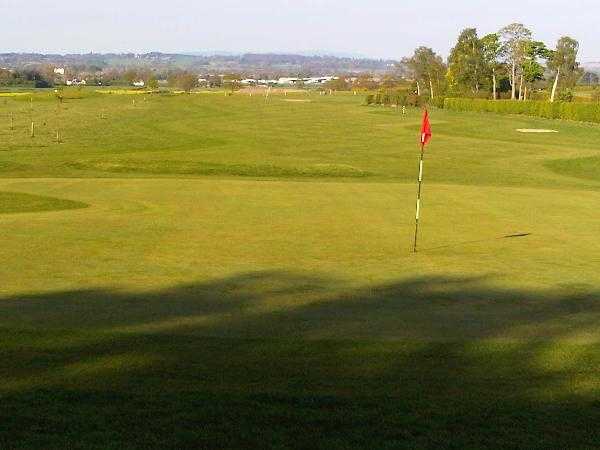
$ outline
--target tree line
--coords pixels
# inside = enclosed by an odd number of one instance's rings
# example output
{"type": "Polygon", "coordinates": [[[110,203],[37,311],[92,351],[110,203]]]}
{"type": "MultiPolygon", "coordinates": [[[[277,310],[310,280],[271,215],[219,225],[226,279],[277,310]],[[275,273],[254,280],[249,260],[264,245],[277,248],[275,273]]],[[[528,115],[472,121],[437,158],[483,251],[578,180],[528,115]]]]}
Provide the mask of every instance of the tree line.
{"type": "Polygon", "coordinates": [[[530,99],[535,95],[537,99],[546,98],[552,103],[556,100],[569,101],[573,99],[573,89],[577,83],[585,77],[588,85],[598,81],[597,74],[585,73],[577,60],[579,49],[578,41],[568,36],[561,37],[552,49],[543,42],[535,39],[532,32],[521,23],[513,23],[496,32],[480,37],[476,28],[467,28],[461,32],[446,62],[429,47],[418,47],[412,56],[401,60],[415,82],[415,88],[417,95],[427,94],[433,100],[438,96],[469,97],[498,99],[502,95],[520,101],[530,99]]]}

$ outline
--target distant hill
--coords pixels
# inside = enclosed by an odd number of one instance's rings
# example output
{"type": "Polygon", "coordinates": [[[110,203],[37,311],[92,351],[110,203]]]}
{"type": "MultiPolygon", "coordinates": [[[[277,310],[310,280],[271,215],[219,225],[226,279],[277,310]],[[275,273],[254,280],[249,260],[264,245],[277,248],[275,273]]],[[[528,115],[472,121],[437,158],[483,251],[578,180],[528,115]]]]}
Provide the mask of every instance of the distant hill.
{"type": "Polygon", "coordinates": [[[102,69],[117,68],[136,68],[143,67],[161,70],[175,68],[191,70],[202,73],[242,72],[246,73],[282,75],[313,75],[317,76],[335,73],[384,73],[396,70],[399,65],[399,61],[345,56],[287,54],[212,54],[211,52],[190,54],[152,52],[141,54],[130,53],[120,54],[60,54],[10,53],[0,54],[0,67],[21,69],[41,65],[65,66],[78,68],[91,67],[102,69]]]}
{"type": "Polygon", "coordinates": [[[592,62],[588,62],[582,63],[582,67],[586,70],[592,72],[596,72],[600,73],[600,61],[595,62],[593,60],[592,62]]]}

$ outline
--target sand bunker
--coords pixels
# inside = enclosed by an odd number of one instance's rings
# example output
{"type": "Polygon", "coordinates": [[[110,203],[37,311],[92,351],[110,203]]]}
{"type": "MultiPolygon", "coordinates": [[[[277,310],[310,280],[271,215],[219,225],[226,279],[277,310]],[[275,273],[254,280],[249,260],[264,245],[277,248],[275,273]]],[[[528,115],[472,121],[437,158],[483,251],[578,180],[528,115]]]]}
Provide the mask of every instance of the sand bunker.
{"type": "Polygon", "coordinates": [[[301,99],[286,99],[283,101],[292,102],[311,102],[311,100],[301,99]]]}
{"type": "Polygon", "coordinates": [[[557,133],[559,132],[555,130],[545,129],[517,129],[516,131],[520,132],[521,133],[557,133]]]}

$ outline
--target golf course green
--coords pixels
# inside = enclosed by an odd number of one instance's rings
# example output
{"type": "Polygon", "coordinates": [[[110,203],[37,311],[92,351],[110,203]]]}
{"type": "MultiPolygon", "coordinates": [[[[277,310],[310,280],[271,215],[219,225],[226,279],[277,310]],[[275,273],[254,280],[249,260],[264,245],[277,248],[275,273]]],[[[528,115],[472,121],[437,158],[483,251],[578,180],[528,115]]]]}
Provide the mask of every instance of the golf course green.
{"type": "Polygon", "coordinates": [[[430,110],[434,137],[426,150],[419,252],[412,254],[421,110],[364,106],[362,96],[339,93],[329,96],[298,92],[265,96],[221,93],[115,95],[88,89],[57,102],[53,92],[0,98],[0,449],[227,449],[231,448],[384,449],[593,449],[600,443],[600,125],[515,116],[430,110]],[[517,129],[553,129],[559,133],[519,133],[517,129]]]}

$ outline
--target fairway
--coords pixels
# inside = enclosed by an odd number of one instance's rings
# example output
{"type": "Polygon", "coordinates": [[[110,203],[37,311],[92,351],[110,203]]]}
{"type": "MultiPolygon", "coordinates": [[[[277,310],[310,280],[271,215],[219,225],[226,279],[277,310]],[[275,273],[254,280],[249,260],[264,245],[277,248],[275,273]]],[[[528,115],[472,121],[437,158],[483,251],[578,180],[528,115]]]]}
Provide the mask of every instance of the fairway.
{"type": "Polygon", "coordinates": [[[363,106],[361,96],[293,93],[268,97],[206,92],[187,95],[117,95],[89,90],[60,104],[48,93],[0,99],[0,449],[59,448],[273,448],[482,449],[598,448],[600,432],[600,125],[517,116],[431,110],[433,139],[425,154],[425,174],[419,254],[412,254],[420,110],[363,106]],[[30,137],[30,120],[36,123],[35,137],[30,137]],[[558,133],[519,133],[534,129],[558,133]]]}

